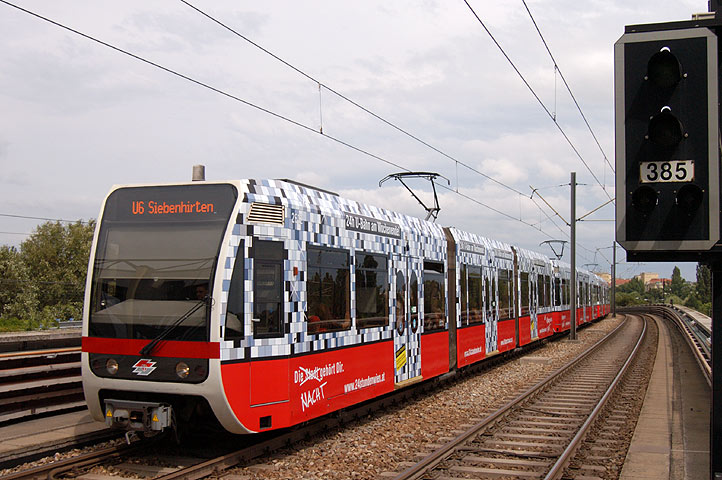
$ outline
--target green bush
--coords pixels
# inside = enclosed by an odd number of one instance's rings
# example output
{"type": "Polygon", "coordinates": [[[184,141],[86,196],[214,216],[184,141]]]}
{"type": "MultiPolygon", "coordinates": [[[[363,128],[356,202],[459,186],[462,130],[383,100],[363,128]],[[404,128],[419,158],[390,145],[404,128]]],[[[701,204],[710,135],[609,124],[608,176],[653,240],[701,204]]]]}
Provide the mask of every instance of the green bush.
{"type": "Polygon", "coordinates": [[[0,332],[8,332],[27,331],[32,330],[31,323],[27,320],[21,320],[17,318],[11,317],[13,318],[0,318],[0,332]]]}

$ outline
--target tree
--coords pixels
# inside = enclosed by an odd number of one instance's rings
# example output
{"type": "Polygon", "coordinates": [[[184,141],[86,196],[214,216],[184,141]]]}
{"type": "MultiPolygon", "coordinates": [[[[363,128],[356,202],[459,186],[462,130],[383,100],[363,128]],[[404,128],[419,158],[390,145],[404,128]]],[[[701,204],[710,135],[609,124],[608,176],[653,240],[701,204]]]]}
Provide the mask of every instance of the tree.
{"type": "Polygon", "coordinates": [[[676,265],[673,270],[671,282],[671,293],[680,297],[683,298],[686,296],[685,291],[685,280],[682,278],[680,269],[676,265]]]}
{"type": "Polygon", "coordinates": [[[0,246],[0,317],[11,319],[22,319],[31,320],[37,308],[37,292],[19,252],[14,247],[0,246]]]}
{"type": "Polygon", "coordinates": [[[711,302],[711,273],[708,266],[700,263],[698,263],[696,270],[696,279],[697,277],[696,292],[697,296],[702,303],[707,303],[711,302]]]}
{"type": "Polygon", "coordinates": [[[617,291],[616,298],[616,306],[624,306],[637,305],[645,303],[643,299],[638,292],[634,291],[628,292],[621,292],[617,291]]]}
{"type": "Polygon", "coordinates": [[[645,293],[645,287],[641,279],[635,277],[628,282],[618,287],[617,288],[617,292],[626,293],[631,293],[635,292],[641,297],[643,297],[645,293]]]}
{"type": "Polygon", "coordinates": [[[84,223],[79,221],[75,223],[64,225],[59,222],[47,222],[38,226],[30,237],[21,244],[19,252],[11,247],[0,247],[0,271],[3,281],[0,285],[0,316],[6,319],[11,317],[20,318],[27,322],[29,327],[48,326],[57,319],[80,318],[81,314],[90,247],[95,225],[94,221],[84,223]]]}

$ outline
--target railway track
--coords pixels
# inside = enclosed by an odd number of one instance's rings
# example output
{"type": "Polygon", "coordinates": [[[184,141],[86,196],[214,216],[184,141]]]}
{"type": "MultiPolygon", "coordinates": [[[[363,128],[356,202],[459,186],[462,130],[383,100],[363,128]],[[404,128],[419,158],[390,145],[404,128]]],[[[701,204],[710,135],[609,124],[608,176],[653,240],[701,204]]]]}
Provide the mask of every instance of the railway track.
{"type": "Polygon", "coordinates": [[[6,352],[0,353],[0,423],[29,419],[37,416],[70,411],[85,408],[80,371],[80,348],[73,346],[38,350],[6,352]]]}
{"type": "MultiPolygon", "coordinates": [[[[140,443],[140,448],[127,448],[123,445],[103,450],[100,455],[82,455],[64,461],[3,476],[1,480],[15,480],[45,478],[63,478],[67,476],[97,480],[109,473],[114,474],[113,478],[134,477],[162,478],[166,480],[179,478],[188,479],[202,478],[231,467],[249,463],[254,459],[315,436],[366,417],[371,413],[385,410],[420,395],[425,396],[444,381],[437,379],[387,396],[324,418],[320,421],[288,432],[272,433],[252,437],[234,437],[222,442],[210,442],[216,445],[233,446],[236,450],[227,449],[223,456],[200,458],[193,452],[174,457],[165,449],[159,449],[158,453],[148,456],[148,443],[140,443]],[[161,460],[157,463],[154,457],[161,460]]],[[[497,364],[520,357],[521,350],[469,369],[468,371],[485,370],[497,364]]],[[[450,381],[461,380],[448,377],[450,381]]]]}
{"type": "Polygon", "coordinates": [[[640,317],[631,317],[595,347],[535,386],[424,459],[396,476],[396,480],[432,478],[560,478],[600,413],[639,351],[647,329],[645,320],[640,317]]]}

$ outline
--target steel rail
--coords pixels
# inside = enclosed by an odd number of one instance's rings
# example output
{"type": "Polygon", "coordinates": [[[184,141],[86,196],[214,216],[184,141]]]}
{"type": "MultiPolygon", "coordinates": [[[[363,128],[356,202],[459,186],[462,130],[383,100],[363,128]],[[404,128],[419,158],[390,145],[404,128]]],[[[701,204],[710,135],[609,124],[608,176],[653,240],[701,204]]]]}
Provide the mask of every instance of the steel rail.
{"type": "Polygon", "coordinates": [[[13,358],[33,356],[43,356],[66,353],[81,353],[81,347],[67,347],[65,348],[50,349],[40,350],[36,350],[16,352],[0,353],[0,359],[13,358]]]}
{"type": "Polygon", "coordinates": [[[78,456],[61,460],[12,473],[0,477],[3,480],[25,480],[41,478],[53,479],[57,474],[82,466],[86,466],[95,464],[110,458],[115,458],[147,446],[147,442],[141,441],[130,445],[124,444],[106,448],[78,456]]]}
{"type": "Polygon", "coordinates": [[[635,346],[622,367],[604,394],[577,433],[544,478],[544,480],[556,480],[561,478],[567,465],[571,460],[597,418],[605,406],[608,400],[614,392],[636,357],[646,336],[648,321],[645,317],[644,326],[635,346]]]}
{"type": "Polygon", "coordinates": [[[650,306],[640,306],[626,307],[624,310],[628,312],[636,312],[651,313],[659,315],[665,319],[671,321],[681,333],[691,351],[709,386],[711,387],[711,379],[712,375],[711,366],[711,347],[709,344],[709,339],[697,335],[692,328],[689,321],[683,320],[682,315],[688,318],[692,318],[686,314],[678,312],[675,308],[665,305],[652,305],[650,306]]]}
{"type": "Polygon", "coordinates": [[[518,397],[512,400],[462,434],[435,451],[418,463],[397,475],[392,480],[418,480],[430,470],[453,454],[457,446],[478,435],[479,431],[491,425],[504,415],[515,406],[519,405],[542,389],[558,379],[562,375],[573,368],[604,345],[618,334],[627,323],[626,319],[588,350],[582,353],[565,366],[561,367],[547,377],[528,389],[518,397]]]}

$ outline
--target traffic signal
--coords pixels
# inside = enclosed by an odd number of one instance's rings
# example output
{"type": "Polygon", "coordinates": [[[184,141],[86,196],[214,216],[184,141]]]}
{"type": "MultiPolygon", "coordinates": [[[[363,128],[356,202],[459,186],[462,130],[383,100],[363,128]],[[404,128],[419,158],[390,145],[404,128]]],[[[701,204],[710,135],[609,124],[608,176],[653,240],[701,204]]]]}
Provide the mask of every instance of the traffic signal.
{"type": "Polygon", "coordinates": [[[627,33],[615,44],[615,102],[617,241],[629,252],[683,251],[688,252],[707,252],[719,239],[719,165],[717,36],[706,28],[627,33]]]}

